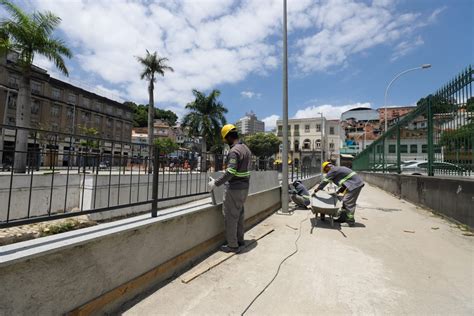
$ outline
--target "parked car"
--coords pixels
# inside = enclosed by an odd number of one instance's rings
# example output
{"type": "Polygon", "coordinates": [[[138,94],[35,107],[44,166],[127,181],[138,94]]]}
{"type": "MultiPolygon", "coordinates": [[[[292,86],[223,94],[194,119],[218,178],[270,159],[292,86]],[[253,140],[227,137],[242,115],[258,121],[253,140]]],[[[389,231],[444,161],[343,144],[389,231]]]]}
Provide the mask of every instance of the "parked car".
{"type": "MultiPolygon", "coordinates": [[[[462,167],[451,163],[445,162],[433,162],[433,169],[435,173],[458,174],[462,175],[467,171],[462,167]]],[[[428,175],[428,161],[417,161],[417,162],[409,164],[402,166],[402,174],[419,175],[428,175]]]]}

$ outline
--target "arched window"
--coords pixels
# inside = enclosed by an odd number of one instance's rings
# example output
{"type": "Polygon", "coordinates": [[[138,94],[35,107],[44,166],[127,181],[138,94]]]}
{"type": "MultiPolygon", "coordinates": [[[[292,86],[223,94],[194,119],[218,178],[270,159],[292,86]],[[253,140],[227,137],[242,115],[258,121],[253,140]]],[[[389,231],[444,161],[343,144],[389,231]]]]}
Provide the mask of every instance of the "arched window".
{"type": "Polygon", "coordinates": [[[319,139],[318,138],[315,142],[315,147],[317,148],[321,148],[321,140],[319,139]]]}
{"type": "Polygon", "coordinates": [[[305,139],[303,143],[303,149],[311,149],[311,141],[309,139],[305,139]]]}

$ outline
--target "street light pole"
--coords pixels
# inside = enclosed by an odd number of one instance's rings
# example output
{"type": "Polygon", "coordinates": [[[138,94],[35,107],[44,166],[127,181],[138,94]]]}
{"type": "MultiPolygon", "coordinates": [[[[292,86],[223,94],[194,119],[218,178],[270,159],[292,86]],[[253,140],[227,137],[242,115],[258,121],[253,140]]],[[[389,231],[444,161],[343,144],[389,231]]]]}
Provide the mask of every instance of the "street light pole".
{"type": "Polygon", "coordinates": [[[326,125],[325,127],[324,117],[322,112],[318,112],[319,115],[320,113],[321,121],[321,143],[321,163],[325,161],[325,149],[326,143],[325,136],[326,138],[325,129],[326,125]]]}
{"type": "Polygon", "coordinates": [[[283,119],[282,136],[283,140],[282,153],[282,210],[283,213],[288,213],[289,209],[289,198],[288,189],[289,185],[288,180],[288,69],[287,46],[287,0],[283,0],[283,70],[283,92],[282,113],[283,119]]]}
{"type": "Polygon", "coordinates": [[[411,68],[401,72],[394,77],[390,82],[386,88],[385,92],[384,101],[384,116],[385,128],[384,133],[386,133],[388,128],[387,115],[387,97],[389,89],[394,82],[401,76],[409,72],[421,69],[426,69],[431,68],[431,64],[424,64],[418,67],[412,68],[411,68]]]}

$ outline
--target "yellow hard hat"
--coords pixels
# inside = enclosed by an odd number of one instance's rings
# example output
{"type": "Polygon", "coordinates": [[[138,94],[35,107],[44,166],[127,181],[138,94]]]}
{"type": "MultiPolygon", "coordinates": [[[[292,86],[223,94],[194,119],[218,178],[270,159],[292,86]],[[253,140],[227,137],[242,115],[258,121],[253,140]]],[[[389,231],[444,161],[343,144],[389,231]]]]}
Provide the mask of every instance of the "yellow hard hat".
{"type": "Polygon", "coordinates": [[[325,168],[330,164],[332,163],[330,161],[326,161],[322,163],[322,168],[324,169],[325,168]]]}
{"type": "Polygon", "coordinates": [[[237,131],[236,127],[232,124],[227,124],[222,127],[221,132],[222,139],[226,139],[225,138],[229,132],[233,131],[237,131]]]}

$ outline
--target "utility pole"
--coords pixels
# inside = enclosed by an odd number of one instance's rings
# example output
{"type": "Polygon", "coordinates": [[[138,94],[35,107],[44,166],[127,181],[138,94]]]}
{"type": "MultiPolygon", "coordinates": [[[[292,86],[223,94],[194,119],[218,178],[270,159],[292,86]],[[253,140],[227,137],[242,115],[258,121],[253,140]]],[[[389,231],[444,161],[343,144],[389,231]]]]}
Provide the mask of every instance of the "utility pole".
{"type": "Polygon", "coordinates": [[[288,67],[287,44],[287,0],[283,0],[283,70],[283,83],[282,81],[283,89],[282,115],[283,117],[282,136],[283,140],[282,153],[282,194],[281,198],[282,202],[282,213],[289,213],[289,202],[288,185],[289,187],[288,178],[288,67]]]}

